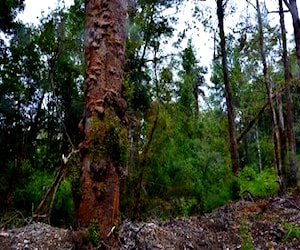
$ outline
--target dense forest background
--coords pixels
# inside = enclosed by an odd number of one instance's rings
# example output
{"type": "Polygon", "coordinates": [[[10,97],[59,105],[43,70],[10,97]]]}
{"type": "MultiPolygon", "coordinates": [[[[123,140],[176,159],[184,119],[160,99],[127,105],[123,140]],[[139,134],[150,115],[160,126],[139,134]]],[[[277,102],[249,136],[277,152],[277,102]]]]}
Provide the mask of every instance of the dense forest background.
{"type": "MultiPolygon", "coordinates": [[[[215,6],[210,7],[201,1],[194,1],[188,23],[184,26],[178,25],[182,10],[186,3],[182,0],[130,0],[128,6],[124,85],[123,94],[126,100],[126,134],[116,126],[109,133],[111,140],[105,141],[107,147],[118,150],[121,176],[120,195],[120,218],[144,219],[152,217],[166,218],[205,213],[248,192],[255,196],[266,196],[285,192],[299,183],[298,159],[300,138],[299,79],[297,32],[299,21],[295,15],[293,1],[266,1],[245,1],[245,7],[242,12],[237,12],[238,1],[216,1],[215,6]],[[286,37],[284,16],[289,15],[286,5],[293,14],[295,36],[286,37]],[[193,39],[198,33],[201,40],[211,39],[214,45],[210,52],[199,47],[193,39]],[[230,28],[226,27],[226,19],[236,15],[230,28]],[[274,15],[281,16],[280,22],[270,21],[274,15]],[[200,37],[204,28],[211,37],[200,37]],[[220,24],[225,21],[225,34],[220,24]],[[211,52],[211,61],[204,57],[211,52]],[[119,141],[116,148],[115,139],[119,141]]],[[[4,218],[12,214],[36,217],[47,221],[54,225],[71,225],[75,223],[80,193],[80,153],[77,148],[83,138],[80,122],[83,115],[85,67],[84,56],[84,1],[77,0],[68,8],[59,6],[48,15],[41,18],[38,25],[25,24],[15,20],[16,15],[26,7],[26,1],[15,1],[1,0],[0,27],[2,34],[0,42],[0,209],[4,218]]]]}

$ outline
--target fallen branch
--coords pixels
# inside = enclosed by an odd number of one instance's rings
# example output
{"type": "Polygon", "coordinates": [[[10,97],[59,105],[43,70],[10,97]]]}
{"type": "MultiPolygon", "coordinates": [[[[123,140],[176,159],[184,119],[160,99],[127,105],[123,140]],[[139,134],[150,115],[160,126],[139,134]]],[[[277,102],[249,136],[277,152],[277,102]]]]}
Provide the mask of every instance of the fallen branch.
{"type": "Polygon", "coordinates": [[[78,150],[72,150],[72,151],[66,158],[63,154],[62,157],[63,163],[60,168],[56,175],[52,184],[48,189],[39,205],[38,206],[35,211],[32,219],[41,217],[40,214],[42,213],[48,215],[44,217],[49,220],[54,202],[55,196],[60,185],[67,171],[68,162],[72,155],[77,153],[80,151],[78,150]],[[47,211],[46,205],[49,198],[52,193],[52,197],[50,205],[48,212],[44,212],[47,211]]]}
{"type": "Polygon", "coordinates": [[[291,205],[298,210],[300,210],[300,207],[298,206],[293,202],[288,199],[286,199],[289,203],[291,205]]]}
{"type": "Polygon", "coordinates": [[[0,225],[0,228],[3,228],[8,224],[14,219],[18,217],[18,214],[16,214],[10,218],[5,222],[0,225]]]}
{"type": "Polygon", "coordinates": [[[20,215],[22,219],[22,221],[26,221],[25,220],[24,216],[20,211],[16,210],[14,215],[7,219],[7,221],[3,222],[0,226],[0,228],[3,228],[7,225],[13,220],[19,216],[17,215],[20,215]]]}

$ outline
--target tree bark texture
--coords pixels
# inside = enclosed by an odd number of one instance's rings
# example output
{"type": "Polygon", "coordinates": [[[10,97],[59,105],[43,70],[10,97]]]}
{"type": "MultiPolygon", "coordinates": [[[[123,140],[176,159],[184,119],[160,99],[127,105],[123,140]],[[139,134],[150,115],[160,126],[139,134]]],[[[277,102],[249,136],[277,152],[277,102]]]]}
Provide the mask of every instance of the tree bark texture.
{"type": "MultiPolygon", "coordinates": [[[[289,163],[288,184],[293,185],[297,185],[297,175],[298,169],[296,157],[296,143],[294,130],[293,123],[293,109],[291,92],[290,88],[291,76],[287,51],[287,46],[286,33],[284,17],[283,6],[282,0],[279,0],[279,5],[280,23],[281,29],[282,47],[283,45],[282,52],[282,56],[284,69],[285,85],[286,98],[287,102],[286,109],[287,107],[286,115],[288,146],[289,153],[288,157],[289,163]]],[[[298,57],[298,51],[297,53],[297,59],[298,57]]],[[[292,2],[297,2],[295,1],[289,1],[292,2]]],[[[299,47],[298,49],[300,49],[300,45],[299,47]]],[[[300,43],[300,36],[299,41],[300,43]]],[[[295,36],[296,39],[296,33],[295,36]]],[[[298,15],[298,10],[297,13],[298,15]]]]}
{"type": "Polygon", "coordinates": [[[297,63],[300,68],[300,22],[297,5],[297,1],[295,0],[284,0],[284,2],[288,8],[291,14],[293,22],[294,34],[296,51],[297,63]]]}
{"type": "Polygon", "coordinates": [[[237,141],[236,136],[236,132],[234,120],[235,118],[234,109],[232,101],[232,96],[230,82],[229,71],[227,59],[226,43],[225,39],[224,24],[224,6],[222,0],[217,0],[217,12],[219,24],[219,31],[221,50],[222,58],[223,76],[225,88],[225,92],[227,109],[229,129],[230,150],[232,165],[232,171],[235,175],[239,176],[239,158],[237,141]]]}
{"type": "Polygon", "coordinates": [[[80,226],[88,227],[92,223],[96,223],[98,227],[98,233],[102,240],[106,240],[110,236],[110,231],[118,219],[119,195],[120,176],[122,172],[122,168],[125,164],[125,157],[127,146],[127,131],[124,124],[124,117],[126,110],[126,104],[123,98],[122,93],[123,84],[125,43],[126,31],[127,0],[86,0],[85,49],[86,64],[85,97],[84,116],[78,128],[83,132],[84,138],[83,142],[79,146],[81,154],[81,199],[78,212],[78,219],[80,226]]]}

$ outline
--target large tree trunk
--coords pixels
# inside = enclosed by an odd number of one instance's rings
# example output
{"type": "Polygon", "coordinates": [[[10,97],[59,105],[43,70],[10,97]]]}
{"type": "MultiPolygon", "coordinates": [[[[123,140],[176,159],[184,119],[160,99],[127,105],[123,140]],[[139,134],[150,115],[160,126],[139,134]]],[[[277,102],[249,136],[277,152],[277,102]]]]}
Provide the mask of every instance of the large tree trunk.
{"type": "Polygon", "coordinates": [[[230,84],[229,73],[227,58],[226,45],[224,29],[224,9],[222,0],[217,0],[217,12],[219,24],[219,30],[221,50],[222,57],[223,75],[225,90],[227,109],[229,128],[230,150],[232,165],[232,171],[235,175],[239,176],[239,161],[238,148],[236,136],[236,132],[234,120],[235,119],[234,108],[232,102],[232,97],[230,84]]]}
{"type": "Polygon", "coordinates": [[[126,108],[125,102],[122,96],[124,55],[124,50],[126,31],[126,16],[127,0],[86,0],[85,52],[86,60],[85,99],[84,115],[80,127],[85,136],[84,140],[80,145],[80,149],[82,157],[81,162],[81,181],[82,185],[81,190],[81,200],[78,213],[78,220],[81,226],[88,226],[92,223],[97,223],[99,235],[103,241],[109,237],[111,229],[112,229],[118,218],[119,194],[119,187],[121,170],[125,163],[127,144],[126,142],[127,138],[126,130],[123,122],[126,108]]]}
{"type": "MultiPolygon", "coordinates": [[[[287,51],[287,44],[284,17],[283,7],[282,0],[279,0],[279,7],[280,21],[282,41],[283,48],[283,52],[282,57],[284,66],[285,88],[287,103],[286,107],[287,107],[286,119],[287,121],[287,131],[288,145],[289,154],[288,156],[289,164],[288,185],[297,185],[297,173],[298,169],[296,157],[296,146],[295,135],[293,125],[293,109],[291,93],[290,88],[291,75],[289,65],[287,51]]],[[[300,51],[298,56],[298,50],[300,50],[300,44],[296,46],[298,62],[299,64],[300,55],[300,51]]],[[[295,31],[295,39],[297,34],[300,43],[300,29],[296,33],[296,28],[295,31]]],[[[290,1],[291,3],[297,1],[290,1]]],[[[295,12],[298,14],[298,11],[295,12]]],[[[299,17],[298,20],[299,22],[299,17]]],[[[295,27],[295,23],[294,26],[295,27]]]]}

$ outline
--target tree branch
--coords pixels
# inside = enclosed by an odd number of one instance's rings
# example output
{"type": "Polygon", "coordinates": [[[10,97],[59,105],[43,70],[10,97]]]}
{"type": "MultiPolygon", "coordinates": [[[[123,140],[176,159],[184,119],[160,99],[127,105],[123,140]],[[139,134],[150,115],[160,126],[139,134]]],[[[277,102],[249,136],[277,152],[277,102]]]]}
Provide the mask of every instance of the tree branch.
{"type": "MultiPolygon", "coordinates": [[[[277,14],[281,12],[279,11],[269,11],[266,13],[270,14],[274,14],[273,13],[277,14]]],[[[289,10],[285,10],[283,11],[284,13],[291,12],[289,10]]]]}
{"type": "MultiPolygon", "coordinates": [[[[262,107],[256,116],[252,119],[241,133],[237,138],[237,139],[238,144],[241,140],[242,141],[245,136],[250,130],[257,121],[261,115],[262,115],[269,104],[268,100],[262,107]]],[[[276,99],[274,98],[278,95],[274,94],[271,98],[272,99],[276,99]]],[[[283,88],[278,91],[279,93],[283,91],[285,89],[283,88]]]]}
{"type": "Polygon", "coordinates": [[[245,1],[249,4],[257,11],[257,9],[255,5],[253,4],[248,0],[245,1]]]}
{"type": "Polygon", "coordinates": [[[270,103],[266,102],[255,117],[251,120],[245,128],[237,138],[237,142],[239,143],[245,136],[250,130],[259,118],[262,115],[269,104],[270,103]]]}
{"type": "Polygon", "coordinates": [[[287,0],[283,0],[283,1],[291,13],[292,15],[292,10],[290,5],[288,1],[287,0]]]}

